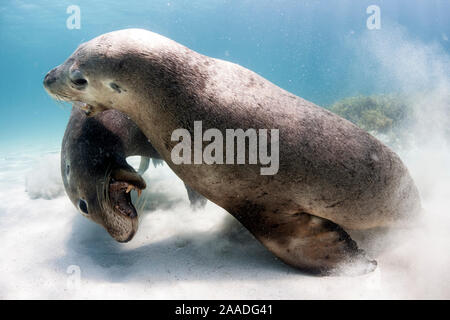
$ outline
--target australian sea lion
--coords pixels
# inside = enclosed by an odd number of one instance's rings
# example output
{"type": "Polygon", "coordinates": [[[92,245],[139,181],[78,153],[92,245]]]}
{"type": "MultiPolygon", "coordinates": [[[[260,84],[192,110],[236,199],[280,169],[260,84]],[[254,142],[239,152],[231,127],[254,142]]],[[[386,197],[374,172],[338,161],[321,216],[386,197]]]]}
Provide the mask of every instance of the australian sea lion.
{"type": "MultiPolygon", "coordinates": [[[[94,117],[88,117],[78,108],[74,106],[67,126],[61,147],[61,174],[66,192],[72,202],[83,215],[103,226],[115,239],[122,242],[130,240],[138,229],[138,213],[131,200],[130,191],[135,188],[140,192],[146,185],[140,175],[147,169],[148,163],[147,159],[161,159],[158,153],[138,127],[124,114],[116,110],[109,110],[94,117]],[[139,155],[144,158],[137,173],[127,162],[126,156],[139,155]]],[[[196,207],[205,205],[205,199],[186,185],[191,204],[196,207]]]]}
{"type": "Polygon", "coordinates": [[[179,177],[197,191],[232,214],[271,251],[288,264],[315,272],[327,272],[349,261],[364,267],[361,272],[373,270],[377,263],[367,258],[343,229],[366,229],[401,224],[418,212],[421,206],[417,189],[406,168],[398,156],[374,137],[342,118],[280,88],[253,72],[236,64],[204,56],[160,35],[142,29],[128,29],[105,34],[83,44],[62,64],[49,72],[44,79],[45,89],[56,99],[82,102],[84,110],[93,114],[108,109],[117,109],[128,115],[141,129],[157,151],[179,177]],[[171,139],[176,129],[183,128],[195,136],[194,121],[202,121],[203,130],[215,128],[226,137],[226,129],[278,129],[280,139],[268,138],[269,149],[279,143],[279,167],[275,175],[261,175],[260,164],[229,165],[216,163],[175,164],[171,156],[172,149],[179,144],[171,139]]]}

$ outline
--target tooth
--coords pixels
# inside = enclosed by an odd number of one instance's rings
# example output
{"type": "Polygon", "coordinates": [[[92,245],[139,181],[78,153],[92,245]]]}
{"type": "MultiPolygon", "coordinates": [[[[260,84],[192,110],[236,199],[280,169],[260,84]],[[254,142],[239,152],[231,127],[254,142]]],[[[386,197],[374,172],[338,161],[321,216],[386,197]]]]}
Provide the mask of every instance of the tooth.
{"type": "Polygon", "coordinates": [[[142,193],[142,190],[141,189],[137,189],[138,197],[140,197],[142,193]]]}
{"type": "Polygon", "coordinates": [[[128,193],[135,188],[133,185],[128,185],[126,192],[127,193],[128,193]]]}

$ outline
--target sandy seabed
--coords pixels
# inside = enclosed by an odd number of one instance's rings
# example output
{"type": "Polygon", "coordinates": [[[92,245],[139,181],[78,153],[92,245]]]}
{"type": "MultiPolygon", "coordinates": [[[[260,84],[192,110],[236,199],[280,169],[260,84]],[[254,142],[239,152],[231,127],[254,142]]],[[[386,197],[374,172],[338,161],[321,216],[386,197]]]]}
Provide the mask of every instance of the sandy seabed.
{"type": "MultiPolygon", "coordinates": [[[[63,299],[96,298],[159,299],[383,299],[450,298],[450,278],[448,271],[450,264],[450,220],[448,216],[450,197],[450,173],[439,173],[439,164],[445,166],[450,157],[434,159],[434,164],[422,165],[428,160],[423,152],[415,155],[408,165],[423,195],[426,216],[420,225],[401,236],[388,238],[389,245],[377,253],[378,269],[367,275],[352,277],[343,276],[317,277],[300,272],[280,262],[232,219],[228,213],[210,202],[202,209],[194,210],[190,207],[184,185],[166,165],[149,169],[145,175],[148,185],[144,197],[146,204],[141,217],[139,231],[133,240],[126,244],[117,243],[100,227],[79,214],[64,192],[59,171],[59,150],[9,153],[0,154],[0,299],[26,298],[63,299]]],[[[129,162],[136,166],[140,159],[134,156],[129,162]]]]}

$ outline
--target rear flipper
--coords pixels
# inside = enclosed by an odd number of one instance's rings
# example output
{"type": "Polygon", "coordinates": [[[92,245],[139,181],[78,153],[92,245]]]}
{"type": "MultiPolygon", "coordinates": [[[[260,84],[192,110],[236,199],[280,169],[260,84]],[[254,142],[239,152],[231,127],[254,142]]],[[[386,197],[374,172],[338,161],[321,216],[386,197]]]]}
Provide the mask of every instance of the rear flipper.
{"type": "Polygon", "coordinates": [[[373,271],[377,265],[376,261],[368,259],[363,250],[358,249],[357,245],[341,227],[331,221],[302,212],[295,214],[263,214],[257,219],[239,219],[250,231],[273,253],[283,261],[288,264],[306,271],[318,274],[345,274],[354,275],[363,274],[373,271]]]}

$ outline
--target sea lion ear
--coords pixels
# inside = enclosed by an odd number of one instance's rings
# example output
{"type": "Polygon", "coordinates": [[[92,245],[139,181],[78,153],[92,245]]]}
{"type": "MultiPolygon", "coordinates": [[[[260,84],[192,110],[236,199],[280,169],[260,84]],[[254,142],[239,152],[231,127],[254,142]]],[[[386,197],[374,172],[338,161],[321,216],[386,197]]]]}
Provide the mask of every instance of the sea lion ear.
{"type": "Polygon", "coordinates": [[[118,93],[121,93],[121,87],[119,85],[114,82],[110,82],[109,85],[111,88],[112,89],[118,93]]]}

